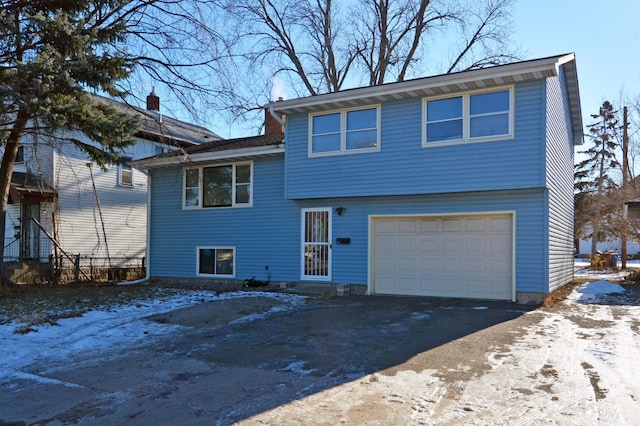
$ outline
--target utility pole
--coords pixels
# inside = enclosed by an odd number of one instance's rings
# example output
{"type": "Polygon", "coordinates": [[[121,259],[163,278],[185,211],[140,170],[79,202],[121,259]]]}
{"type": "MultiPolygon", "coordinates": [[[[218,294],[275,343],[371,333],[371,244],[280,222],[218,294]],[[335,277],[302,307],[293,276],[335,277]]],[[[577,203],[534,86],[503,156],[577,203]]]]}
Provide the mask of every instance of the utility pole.
{"type": "MultiPolygon", "coordinates": [[[[626,106],[623,109],[623,142],[622,146],[623,154],[623,177],[622,184],[623,202],[630,201],[627,200],[628,168],[628,110],[626,106]]],[[[621,241],[622,248],[621,258],[622,256],[622,269],[626,269],[627,257],[628,221],[626,215],[623,218],[623,225],[621,241]]]]}

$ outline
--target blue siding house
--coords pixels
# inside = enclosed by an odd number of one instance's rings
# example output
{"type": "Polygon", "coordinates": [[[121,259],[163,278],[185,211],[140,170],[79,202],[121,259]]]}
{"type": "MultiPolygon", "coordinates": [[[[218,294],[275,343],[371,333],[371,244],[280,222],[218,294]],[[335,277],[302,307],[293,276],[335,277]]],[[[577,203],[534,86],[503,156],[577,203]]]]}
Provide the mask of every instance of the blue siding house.
{"type": "Polygon", "coordinates": [[[582,124],[575,56],[569,54],[470,71],[269,103],[266,107],[266,135],[213,142],[133,162],[150,175],[148,276],[163,278],[219,280],[252,278],[282,282],[309,282],[350,285],[350,289],[371,294],[420,295],[539,302],[552,291],[573,279],[573,146],[582,143],[582,124]]]}

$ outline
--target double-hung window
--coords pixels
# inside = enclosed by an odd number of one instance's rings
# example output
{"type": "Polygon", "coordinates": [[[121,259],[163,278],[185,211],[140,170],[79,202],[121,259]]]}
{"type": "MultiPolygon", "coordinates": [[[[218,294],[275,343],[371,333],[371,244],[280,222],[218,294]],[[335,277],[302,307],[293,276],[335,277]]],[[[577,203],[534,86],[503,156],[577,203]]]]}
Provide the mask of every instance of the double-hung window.
{"type": "Polygon", "coordinates": [[[210,276],[231,278],[235,277],[235,247],[213,246],[208,247],[197,247],[197,276],[210,276]]]}
{"type": "Polygon", "coordinates": [[[364,108],[340,110],[326,113],[310,114],[309,131],[310,136],[309,147],[309,156],[316,156],[351,153],[379,151],[380,147],[380,106],[372,106],[364,108]]]}
{"type": "Polygon", "coordinates": [[[513,88],[505,88],[501,90],[477,92],[471,92],[448,97],[433,98],[424,100],[424,133],[423,144],[427,146],[434,143],[467,142],[510,138],[513,134],[513,88]]]}
{"type": "Polygon", "coordinates": [[[133,171],[131,165],[127,162],[131,161],[131,157],[123,157],[123,163],[118,166],[118,185],[120,186],[129,187],[133,187],[133,171]]]}
{"type": "Polygon", "coordinates": [[[252,185],[253,163],[249,162],[184,169],[184,180],[183,203],[184,208],[208,208],[231,207],[247,207],[252,205],[252,185]]]}

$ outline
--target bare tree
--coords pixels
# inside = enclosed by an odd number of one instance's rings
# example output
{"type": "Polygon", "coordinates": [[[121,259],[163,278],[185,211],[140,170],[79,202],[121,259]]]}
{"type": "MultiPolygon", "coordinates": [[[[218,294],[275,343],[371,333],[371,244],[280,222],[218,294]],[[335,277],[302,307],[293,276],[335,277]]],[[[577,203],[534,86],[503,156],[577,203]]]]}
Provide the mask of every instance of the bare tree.
{"type": "Polygon", "coordinates": [[[175,110],[188,112],[194,120],[201,122],[209,120],[212,114],[228,111],[230,116],[234,114],[233,106],[242,95],[237,90],[237,69],[232,57],[232,48],[237,39],[234,34],[220,31],[224,27],[225,13],[218,0],[130,0],[126,17],[127,29],[124,42],[115,47],[120,54],[128,54],[137,65],[129,78],[121,82],[120,88],[126,92],[132,103],[144,104],[144,98],[151,85],[161,86],[165,94],[176,102],[172,104],[175,110]]]}
{"type": "Polygon", "coordinates": [[[256,66],[268,68],[270,74],[289,78],[294,88],[301,85],[300,92],[313,95],[323,92],[339,90],[347,75],[355,56],[349,51],[348,47],[341,44],[344,38],[341,33],[344,26],[337,13],[337,9],[331,0],[250,0],[239,2],[231,1],[227,8],[238,21],[232,32],[236,34],[241,34],[245,50],[236,53],[249,61],[254,71],[256,66]]]}
{"type": "Polygon", "coordinates": [[[245,49],[236,53],[248,60],[251,68],[268,68],[272,74],[285,79],[298,96],[339,91],[347,84],[379,85],[387,82],[404,80],[428,72],[451,72],[478,68],[507,62],[518,57],[509,47],[510,11],[514,0],[484,0],[476,2],[458,2],[450,0],[358,0],[354,3],[340,3],[340,8],[333,0],[253,0],[239,1],[227,0],[227,8],[236,19],[235,35],[240,33],[245,49]],[[438,49],[452,56],[444,67],[433,67],[438,49]]]}

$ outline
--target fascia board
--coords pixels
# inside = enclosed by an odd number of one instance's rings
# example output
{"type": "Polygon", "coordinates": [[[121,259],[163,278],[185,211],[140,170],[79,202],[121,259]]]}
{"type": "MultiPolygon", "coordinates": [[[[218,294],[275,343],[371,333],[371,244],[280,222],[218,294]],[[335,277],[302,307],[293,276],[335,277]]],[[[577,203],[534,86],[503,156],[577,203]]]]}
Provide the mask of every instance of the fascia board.
{"type": "Polygon", "coordinates": [[[271,108],[275,111],[292,110],[303,108],[308,108],[330,102],[346,102],[360,98],[392,96],[396,94],[435,87],[467,83],[479,80],[507,78],[523,74],[547,73],[551,72],[554,76],[558,74],[558,66],[575,58],[573,53],[565,55],[489,68],[458,73],[447,74],[378,86],[370,86],[308,97],[267,103],[266,108],[271,108]]]}
{"type": "Polygon", "coordinates": [[[243,148],[231,150],[190,154],[185,153],[169,157],[153,158],[138,160],[129,163],[134,167],[140,170],[186,164],[200,163],[238,158],[243,157],[247,157],[279,154],[284,153],[284,144],[278,144],[265,147],[255,148],[243,148]]]}

